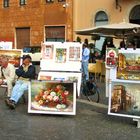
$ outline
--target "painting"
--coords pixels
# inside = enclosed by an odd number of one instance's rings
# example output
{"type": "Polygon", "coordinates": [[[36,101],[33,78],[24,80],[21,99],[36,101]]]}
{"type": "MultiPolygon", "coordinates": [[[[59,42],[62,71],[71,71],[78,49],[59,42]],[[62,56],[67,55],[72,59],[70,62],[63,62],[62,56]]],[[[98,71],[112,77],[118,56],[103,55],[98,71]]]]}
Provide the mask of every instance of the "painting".
{"type": "Polygon", "coordinates": [[[106,65],[109,67],[116,67],[117,66],[118,58],[118,49],[114,48],[107,48],[106,53],[106,65]]]}
{"type": "Polygon", "coordinates": [[[29,91],[29,96],[28,109],[28,113],[32,113],[47,114],[54,114],[71,115],[75,115],[76,113],[76,88],[75,83],[71,82],[50,81],[40,81],[34,80],[30,82],[29,91]]]}
{"type": "Polygon", "coordinates": [[[12,50],[0,50],[0,56],[7,56],[9,59],[9,63],[13,64],[15,67],[19,67],[21,64],[21,62],[22,50],[18,49],[14,49],[12,50]]]}
{"type": "Polygon", "coordinates": [[[58,63],[65,63],[66,61],[66,56],[67,54],[66,53],[67,49],[65,48],[56,48],[55,62],[58,63]]]}
{"type": "Polygon", "coordinates": [[[117,81],[112,81],[110,84],[110,90],[109,103],[108,114],[119,116],[129,117],[136,118],[140,118],[140,82],[138,81],[133,82],[131,81],[119,80],[115,80],[117,81]]]}
{"type": "Polygon", "coordinates": [[[76,82],[76,90],[77,88],[76,92],[79,97],[80,95],[81,81],[81,76],[82,76],[81,72],[77,73],[79,72],[75,73],[77,72],[73,73],[75,72],[54,72],[40,71],[38,76],[38,80],[47,80],[45,81],[49,80],[62,81],[67,81],[76,82]]]}
{"type": "Polygon", "coordinates": [[[131,49],[126,49],[128,50],[123,50],[119,51],[118,58],[118,62],[117,75],[117,79],[128,80],[135,80],[139,81],[140,79],[140,74],[139,76],[140,70],[140,49],[135,50],[131,49]]]}
{"type": "Polygon", "coordinates": [[[69,49],[69,61],[80,61],[81,60],[80,55],[81,51],[80,53],[80,46],[70,46],[69,49]]]}
{"type": "Polygon", "coordinates": [[[44,59],[49,59],[47,60],[52,59],[53,59],[53,53],[54,45],[52,44],[49,45],[48,43],[48,45],[42,44],[41,51],[41,58],[44,59]]]}

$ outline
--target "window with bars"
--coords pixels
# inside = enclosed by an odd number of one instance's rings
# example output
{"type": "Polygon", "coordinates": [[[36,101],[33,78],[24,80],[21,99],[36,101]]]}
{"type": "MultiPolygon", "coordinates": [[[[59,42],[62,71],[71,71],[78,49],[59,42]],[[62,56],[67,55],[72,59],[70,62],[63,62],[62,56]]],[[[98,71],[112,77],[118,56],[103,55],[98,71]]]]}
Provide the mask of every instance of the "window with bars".
{"type": "Polygon", "coordinates": [[[20,5],[26,5],[26,0],[20,0],[20,5]]]}
{"type": "Polygon", "coordinates": [[[9,0],[3,0],[3,6],[4,8],[9,7],[9,0]]]}

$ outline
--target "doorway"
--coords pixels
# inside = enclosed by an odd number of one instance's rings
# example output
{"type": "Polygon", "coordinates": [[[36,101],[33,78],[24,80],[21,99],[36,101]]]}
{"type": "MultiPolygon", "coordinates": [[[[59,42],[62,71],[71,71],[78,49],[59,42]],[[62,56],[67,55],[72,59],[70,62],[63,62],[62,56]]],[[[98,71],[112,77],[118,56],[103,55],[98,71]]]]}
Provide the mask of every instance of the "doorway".
{"type": "Polygon", "coordinates": [[[16,48],[18,49],[22,49],[26,46],[30,46],[30,28],[28,27],[24,27],[26,28],[16,28],[16,48]]]}

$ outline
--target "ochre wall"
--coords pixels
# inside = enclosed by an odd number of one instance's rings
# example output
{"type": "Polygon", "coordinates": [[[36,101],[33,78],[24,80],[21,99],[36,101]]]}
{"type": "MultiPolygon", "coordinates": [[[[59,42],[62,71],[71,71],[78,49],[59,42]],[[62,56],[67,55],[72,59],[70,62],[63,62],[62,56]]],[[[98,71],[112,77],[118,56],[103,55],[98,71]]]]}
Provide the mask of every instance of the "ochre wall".
{"type": "MultiPolygon", "coordinates": [[[[119,4],[121,5],[121,12],[118,6],[118,9],[116,9],[116,0],[79,0],[74,0],[73,2],[74,8],[73,6],[74,13],[73,22],[74,28],[73,26],[74,31],[82,29],[93,27],[95,26],[94,23],[95,16],[98,11],[105,11],[108,16],[109,22],[109,24],[114,23],[122,22],[124,20],[127,22],[129,22],[129,15],[132,8],[137,5],[140,5],[140,1],[138,0],[119,0],[119,4]]],[[[85,36],[80,36],[83,40],[85,37],[91,39],[91,37],[85,36]]],[[[74,40],[76,39],[77,35],[73,31],[74,35],[74,40]]]]}

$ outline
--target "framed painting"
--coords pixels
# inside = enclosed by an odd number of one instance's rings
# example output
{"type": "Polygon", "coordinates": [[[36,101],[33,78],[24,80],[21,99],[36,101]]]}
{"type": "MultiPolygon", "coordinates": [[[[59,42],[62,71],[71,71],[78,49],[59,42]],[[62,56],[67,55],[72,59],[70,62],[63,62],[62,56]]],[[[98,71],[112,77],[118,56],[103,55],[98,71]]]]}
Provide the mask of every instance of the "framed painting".
{"type": "Polygon", "coordinates": [[[43,44],[42,42],[41,49],[41,57],[42,59],[46,59],[48,60],[51,59],[49,60],[53,59],[53,55],[54,45],[52,44],[43,44]]]}
{"type": "Polygon", "coordinates": [[[82,75],[80,71],[79,73],[77,72],[78,73],[74,72],[76,73],[70,72],[54,72],[40,71],[38,76],[38,80],[43,80],[50,81],[48,80],[63,81],[67,81],[76,82],[76,90],[77,88],[76,92],[79,97],[80,95],[81,81],[81,79],[82,75]]]}
{"type": "Polygon", "coordinates": [[[35,80],[30,82],[29,89],[28,113],[32,113],[47,114],[54,114],[71,115],[75,115],[76,113],[76,84],[72,82],[68,82],[52,81],[39,81],[35,80]]]}
{"type": "Polygon", "coordinates": [[[67,49],[68,48],[56,48],[56,49],[55,53],[56,51],[55,56],[55,62],[58,63],[66,63],[67,49]]]}
{"type": "Polygon", "coordinates": [[[137,50],[131,49],[130,48],[126,50],[123,49],[119,51],[118,58],[118,62],[117,75],[117,79],[128,80],[135,80],[140,81],[140,73],[139,75],[140,71],[140,49],[135,49],[137,50]]]}
{"type": "Polygon", "coordinates": [[[7,56],[9,59],[9,63],[13,64],[15,67],[19,67],[21,65],[22,59],[21,58],[22,54],[22,50],[18,49],[14,49],[12,50],[0,50],[0,56],[7,56]]]}
{"type": "Polygon", "coordinates": [[[116,81],[112,81],[110,84],[110,92],[109,101],[108,114],[119,116],[129,117],[134,118],[140,118],[140,83],[139,81],[135,81],[135,82],[122,80],[118,80],[116,81]]]}
{"type": "Polygon", "coordinates": [[[118,49],[114,48],[107,48],[106,53],[106,65],[109,67],[117,67],[118,57],[118,49]]]}

